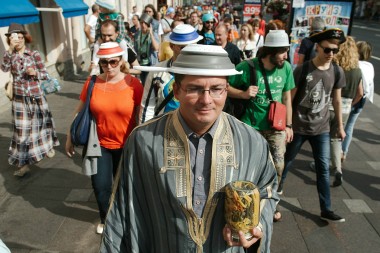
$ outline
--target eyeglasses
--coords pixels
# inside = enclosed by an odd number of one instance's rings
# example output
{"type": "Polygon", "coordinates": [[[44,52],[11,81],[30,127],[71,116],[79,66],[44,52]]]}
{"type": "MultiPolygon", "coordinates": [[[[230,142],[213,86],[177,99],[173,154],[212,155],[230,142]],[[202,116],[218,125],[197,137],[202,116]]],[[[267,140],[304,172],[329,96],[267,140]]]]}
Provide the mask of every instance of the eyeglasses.
{"type": "Polygon", "coordinates": [[[319,46],[324,50],[322,51],[326,54],[331,54],[329,53],[333,52],[333,54],[337,54],[339,52],[339,48],[334,48],[322,47],[320,44],[319,46]]]}
{"type": "Polygon", "coordinates": [[[108,60],[103,59],[99,61],[101,66],[104,67],[108,67],[109,64],[112,68],[114,68],[119,65],[120,60],[113,59],[109,60],[108,60]]]}
{"type": "Polygon", "coordinates": [[[208,91],[210,96],[213,98],[220,98],[221,96],[227,89],[226,87],[212,87],[209,89],[208,90],[198,87],[193,87],[184,89],[180,86],[181,89],[185,91],[188,96],[194,97],[198,97],[204,94],[205,94],[206,91],[208,91]]]}

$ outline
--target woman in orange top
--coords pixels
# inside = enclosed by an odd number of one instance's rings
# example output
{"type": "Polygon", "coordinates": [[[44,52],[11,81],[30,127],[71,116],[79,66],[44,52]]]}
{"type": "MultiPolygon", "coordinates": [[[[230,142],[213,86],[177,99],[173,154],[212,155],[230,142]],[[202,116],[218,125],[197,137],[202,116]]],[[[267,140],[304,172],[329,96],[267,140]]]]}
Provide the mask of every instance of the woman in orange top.
{"type": "MultiPolygon", "coordinates": [[[[96,122],[96,128],[101,151],[101,155],[97,160],[97,170],[96,174],[91,175],[92,184],[99,209],[100,217],[101,221],[97,228],[97,233],[101,234],[103,231],[104,223],[109,204],[109,200],[112,192],[113,178],[115,175],[125,142],[130,133],[136,125],[138,121],[136,120],[141,102],[143,90],[141,82],[136,78],[122,72],[121,66],[125,66],[122,57],[124,52],[120,47],[118,43],[112,42],[108,42],[101,45],[97,55],[100,59],[100,64],[104,72],[102,75],[97,76],[91,98],[90,105],[90,110],[96,122]]],[[[75,111],[76,115],[84,106],[86,99],[88,86],[90,82],[90,77],[86,82],[81,93],[79,104],[75,111]]],[[[68,156],[70,157],[75,153],[73,145],[71,141],[70,134],[68,134],[65,148],[68,156]]]]}

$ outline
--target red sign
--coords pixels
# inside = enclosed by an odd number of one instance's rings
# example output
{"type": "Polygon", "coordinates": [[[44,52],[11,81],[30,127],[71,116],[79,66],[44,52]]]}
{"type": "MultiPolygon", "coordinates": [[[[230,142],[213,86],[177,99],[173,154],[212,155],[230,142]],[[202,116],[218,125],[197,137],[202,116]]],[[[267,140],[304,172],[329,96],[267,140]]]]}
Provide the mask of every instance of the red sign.
{"type": "Polygon", "coordinates": [[[261,5],[259,4],[244,4],[243,15],[246,17],[252,17],[250,16],[254,14],[257,15],[260,13],[261,9],[261,5]]]}

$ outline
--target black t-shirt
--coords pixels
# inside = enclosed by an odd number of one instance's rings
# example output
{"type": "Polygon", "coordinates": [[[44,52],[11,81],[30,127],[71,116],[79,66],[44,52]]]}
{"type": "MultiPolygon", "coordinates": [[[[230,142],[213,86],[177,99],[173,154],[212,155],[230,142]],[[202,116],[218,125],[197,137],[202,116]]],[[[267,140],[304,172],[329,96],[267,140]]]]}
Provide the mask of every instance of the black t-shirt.
{"type": "Polygon", "coordinates": [[[240,51],[237,46],[229,42],[227,42],[226,47],[223,49],[228,52],[228,57],[229,57],[231,61],[235,66],[240,63],[241,59],[240,58],[240,51]]]}
{"type": "Polygon", "coordinates": [[[298,53],[301,54],[305,55],[304,62],[308,61],[314,58],[315,55],[314,46],[315,43],[313,42],[308,38],[304,38],[301,42],[301,44],[298,53]]]}

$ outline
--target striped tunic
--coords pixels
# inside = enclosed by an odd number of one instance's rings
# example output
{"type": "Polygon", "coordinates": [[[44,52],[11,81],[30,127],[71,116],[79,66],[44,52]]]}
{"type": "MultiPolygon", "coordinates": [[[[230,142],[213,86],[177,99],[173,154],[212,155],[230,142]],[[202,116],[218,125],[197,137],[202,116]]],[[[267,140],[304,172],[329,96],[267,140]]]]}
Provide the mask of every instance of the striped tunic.
{"type": "Polygon", "coordinates": [[[105,230],[101,246],[100,252],[148,252],[182,253],[193,252],[244,252],[243,247],[229,247],[224,240],[222,232],[226,222],[224,216],[224,188],[229,182],[239,180],[247,180],[253,182],[259,189],[261,199],[260,206],[261,211],[259,227],[263,230],[263,236],[260,241],[259,252],[269,252],[272,230],[274,210],[279,199],[276,192],[277,186],[276,173],[267,143],[257,131],[227,114],[222,113],[215,133],[212,145],[211,176],[208,196],[202,217],[198,217],[193,209],[193,190],[191,186],[191,171],[189,145],[189,141],[178,118],[179,111],[176,110],[140,126],[133,131],[128,140],[124,150],[118,173],[116,177],[114,191],[111,201],[111,206],[107,216],[105,230]]]}

